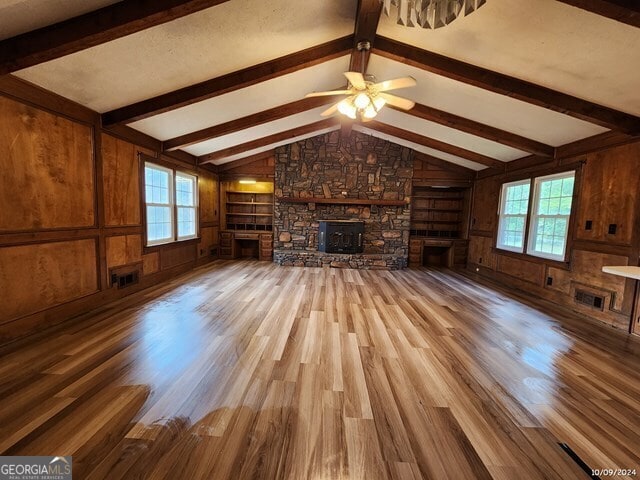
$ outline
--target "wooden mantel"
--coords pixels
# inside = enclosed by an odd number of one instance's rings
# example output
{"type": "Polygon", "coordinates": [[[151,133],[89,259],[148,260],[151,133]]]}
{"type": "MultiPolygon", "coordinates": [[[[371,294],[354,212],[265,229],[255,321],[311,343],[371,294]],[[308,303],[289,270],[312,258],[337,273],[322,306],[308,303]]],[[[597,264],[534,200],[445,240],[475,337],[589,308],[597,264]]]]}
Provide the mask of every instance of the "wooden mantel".
{"type": "Polygon", "coordinates": [[[276,197],[277,200],[283,203],[307,203],[328,204],[351,205],[367,205],[390,206],[403,206],[409,204],[404,200],[367,199],[353,198],[336,198],[314,197],[276,197]]]}

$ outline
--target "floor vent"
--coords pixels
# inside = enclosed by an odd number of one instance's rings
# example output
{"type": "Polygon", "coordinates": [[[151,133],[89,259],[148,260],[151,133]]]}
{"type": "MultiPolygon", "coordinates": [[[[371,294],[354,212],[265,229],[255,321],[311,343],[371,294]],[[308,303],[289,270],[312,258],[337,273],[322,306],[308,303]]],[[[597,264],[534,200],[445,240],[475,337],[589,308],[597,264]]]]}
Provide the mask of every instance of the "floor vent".
{"type": "Polygon", "coordinates": [[[596,309],[603,310],[604,308],[604,303],[605,297],[601,296],[595,294],[584,290],[575,290],[575,301],[578,303],[583,304],[596,309]]]}
{"type": "Polygon", "coordinates": [[[558,444],[581,469],[587,474],[589,478],[596,480],[601,480],[601,478],[593,472],[592,468],[590,468],[566,443],[560,443],[558,444]]]}

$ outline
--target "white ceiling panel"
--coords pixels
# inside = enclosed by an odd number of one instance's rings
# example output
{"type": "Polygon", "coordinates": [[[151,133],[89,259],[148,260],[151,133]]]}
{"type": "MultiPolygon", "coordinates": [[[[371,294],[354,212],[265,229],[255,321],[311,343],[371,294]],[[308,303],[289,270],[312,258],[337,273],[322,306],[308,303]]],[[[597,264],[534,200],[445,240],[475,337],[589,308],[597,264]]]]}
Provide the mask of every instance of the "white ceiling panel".
{"type": "Polygon", "coordinates": [[[439,109],[554,146],[558,146],[607,131],[607,129],[540,107],[447,78],[373,54],[367,72],[375,75],[378,81],[409,75],[416,78],[418,86],[394,91],[399,95],[425,105],[439,109]]]}
{"type": "Polygon", "coordinates": [[[327,133],[340,129],[340,125],[323,129],[307,134],[292,138],[287,140],[262,147],[218,160],[212,163],[219,165],[244,158],[273,149],[280,146],[286,145],[327,133]]]}
{"type": "Polygon", "coordinates": [[[332,89],[347,84],[343,74],[349,68],[349,56],[344,56],[318,65],[301,70],[194,104],[130,124],[130,126],[158,139],[164,140],[219,124],[302,99],[308,92],[332,89]]]}
{"type": "Polygon", "coordinates": [[[20,71],[16,75],[99,112],[107,111],[213,78],[323,43],[352,33],[356,8],[356,0],[306,0],[302,6],[289,0],[233,0],[194,14],[70,55],[20,71]]]}
{"type": "Polygon", "coordinates": [[[513,148],[451,128],[432,122],[428,121],[388,108],[383,108],[376,119],[383,123],[389,124],[399,128],[454,145],[485,155],[504,161],[509,161],[529,155],[530,153],[513,148]]]}
{"type": "Polygon", "coordinates": [[[374,130],[358,124],[353,126],[353,129],[362,133],[370,135],[374,137],[389,141],[412,149],[455,164],[475,170],[481,170],[487,168],[487,167],[465,159],[433,149],[389,135],[374,130]]]}
{"type": "Polygon", "coordinates": [[[1,40],[34,30],[75,17],[120,1],[121,0],[1,0],[0,5],[0,40],[1,40]]]}
{"type": "Polygon", "coordinates": [[[444,28],[433,30],[403,27],[396,24],[395,19],[382,16],[378,30],[378,34],[424,49],[503,73],[629,113],[640,116],[640,29],[552,0],[488,0],[486,4],[468,17],[460,18],[444,28]]]}
{"type": "Polygon", "coordinates": [[[274,134],[302,126],[317,122],[323,119],[319,114],[328,107],[321,107],[293,115],[274,121],[246,129],[203,142],[184,148],[185,151],[194,155],[199,156],[238,145],[274,134]]]}

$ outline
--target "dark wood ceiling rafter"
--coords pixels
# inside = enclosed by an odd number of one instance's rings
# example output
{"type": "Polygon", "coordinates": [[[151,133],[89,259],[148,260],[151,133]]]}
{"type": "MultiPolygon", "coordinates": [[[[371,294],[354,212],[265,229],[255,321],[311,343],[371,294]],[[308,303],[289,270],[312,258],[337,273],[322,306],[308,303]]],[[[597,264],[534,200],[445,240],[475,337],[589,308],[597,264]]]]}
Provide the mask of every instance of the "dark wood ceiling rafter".
{"type": "Polygon", "coordinates": [[[433,156],[425,153],[416,151],[414,154],[414,161],[417,160],[431,164],[440,168],[466,176],[470,178],[474,178],[476,174],[475,170],[456,164],[450,162],[433,156]]]}
{"type": "Polygon", "coordinates": [[[246,116],[167,140],[163,142],[163,151],[171,151],[187,147],[191,145],[199,143],[243,130],[249,128],[280,119],[335,102],[337,97],[333,96],[328,96],[324,97],[315,97],[305,98],[246,116]]]}
{"type": "MultiPolygon", "coordinates": [[[[367,68],[370,56],[370,49],[374,42],[379,21],[382,10],[382,3],[378,0],[358,0],[356,14],[354,33],[354,43],[350,58],[349,71],[366,73],[367,68]],[[367,48],[363,48],[363,42],[368,42],[367,48]]],[[[344,118],[342,122],[341,131],[341,138],[347,138],[350,136],[353,124],[352,120],[344,118]]]]}
{"type": "Polygon", "coordinates": [[[387,124],[376,121],[370,121],[362,125],[363,127],[407,141],[440,151],[446,153],[483,165],[494,168],[503,168],[505,163],[497,159],[444,142],[387,124]]]}
{"type": "Polygon", "coordinates": [[[251,164],[258,161],[267,159],[274,156],[275,150],[272,149],[252,155],[216,166],[215,167],[217,172],[221,173],[243,166],[251,164]]]}
{"type": "Polygon", "coordinates": [[[373,46],[380,17],[382,10],[382,3],[378,0],[358,0],[354,32],[354,43],[350,61],[349,71],[366,72],[370,54],[369,50],[360,51],[358,48],[358,43],[363,42],[369,42],[370,46],[373,46]]]}
{"type": "Polygon", "coordinates": [[[45,27],[0,41],[0,75],[9,73],[49,61],[135,33],[229,1],[229,0],[124,0],[91,12],[45,27]]]}
{"type": "Polygon", "coordinates": [[[558,0],[561,2],[608,18],[620,22],[636,27],[640,28],[640,3],[636,0],[558,0]]]}
{"type": "Polygon", "coordinates": [[[309,134],[333,127],[338,127],[340,123],[338,118],[332,117],[316,122],[273,134],[238,145],[210,153],[199,157],[199,164],[214,162],[220,160],[236,155],[281,142],[301,136],[309,134]]]}
{"type": "Polygon", "coordinates": [[[377,36],[373,50],[375,54],[461,82],[489,91],[507,96],[541,107],[611,129],[630,134],[640,133],[640,118],[566,94],[522,80],[425,50],[384,37],[377,36]]]}
{"type": "Polygon", "coordinates": [[[553,157],[555,152],[555,147],[534,140],[459,116],[421,104],[416,104],[411,110],[407,111],[388,106],[398,111],[404,113],[476,136],[507,146],[530,153],[547,157],[553,157]]]}
{"type": "Polygon", "coordinates": [[[148,99],[104,113],[101,118],[105,126],[121,123],[129,123],[144,119],[217,96],[253,85],[346,55],[351,51],[353,40],[353,34],[259,64],[148,99]]]}

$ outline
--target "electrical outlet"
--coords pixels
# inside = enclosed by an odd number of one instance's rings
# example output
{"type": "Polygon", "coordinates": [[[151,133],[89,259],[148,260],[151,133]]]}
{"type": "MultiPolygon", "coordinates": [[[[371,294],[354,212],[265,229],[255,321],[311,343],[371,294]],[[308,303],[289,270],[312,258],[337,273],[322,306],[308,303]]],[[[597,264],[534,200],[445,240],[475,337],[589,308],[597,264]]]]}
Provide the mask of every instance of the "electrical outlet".
{"type": "Polygon", "coordinates": [[[546,285],[550,286],[551,285],[553,284],[553,278],[549,276],[548,276],[546,281],[546,285]]]}
{"type": "Polygon", "coordinates": [[[609,224],[608,230],[608,234],[613,235],[615,235],[617,231],[617,224],[609,224]]]}
{"type": "Polygon", "coordinates": [[[592,226],[593,224],[592,220],[587,220],[585,224],[585,230],[592,230],[592,226]]]}

